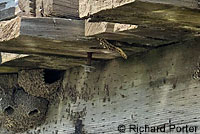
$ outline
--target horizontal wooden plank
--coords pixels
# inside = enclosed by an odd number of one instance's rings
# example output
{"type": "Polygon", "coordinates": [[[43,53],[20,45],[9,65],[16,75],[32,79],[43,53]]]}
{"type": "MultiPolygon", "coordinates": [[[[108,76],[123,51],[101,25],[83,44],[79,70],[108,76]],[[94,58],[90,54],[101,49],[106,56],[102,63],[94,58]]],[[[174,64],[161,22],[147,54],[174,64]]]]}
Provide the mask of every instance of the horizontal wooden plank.
{"type": "Polygon", "coordinates": [[[19,0],[19,6],[23,15],[26,16],[43,17],[55,16],[59,17],[72,18],[78,18],[79,16],[79,11],[78,13],[79,7],[79,5],[78,0],[41,0],[34,0],[30,1],[26,0],[19,0]]]}
{"type": "MultiPolygon", "coordinates": [[[[189,39],[200,35],[198,34],[200,30],[199,25],[200,25],[199,10],[195,10],[186,8],[181,8],[169,5],[155,3],[136,1],[119,7],[106,10],[103,10],[90,16],[91,17],[90,22],[103,22],[101,21],[116,23],[125,24],[138,25],[137,29],[127,31],[127,34],[133,35],[137,35],[139,37],[144,37],[144,38],[140,40],[142,41],[146,39],[150,39],[160,41],[164,43],[162,44],[170,44],[170,42],[183,41],[181,40],[189,39]]],[[[144,43],[147,44],[149,43],[144,43]]]]}
{"type": "MultiPolygon", "coordinates": [[[[2,63],[1,61],[0,70],[2,66],[3,67],[22,69],[28,69],[41,68],[50,69],[65,70],[74,67],[79,66],[83,66],[87,64],[87,58],[81,58],[66,56],[58,56],[40,55],[26,55],[22,54],[10,53],[1,52],[1,57],[2,63]]],[[[97,63],[98,62],[100,61],[96,60],[92,60],[92,65],[97,63]]]]}
{"type": "MultiPolygon", "coordinates": [[[[59,19],[61,18],[23,18],[18,17],[8,21],[4,21],[0,22],[1,27],[0,40],[0,50],[4,52],[12,52],[26,54],[40,54],[61,55],[70,56],[83,57],[87,57],[87,52],[93,52],[93,58],[104,59],[111,59],[121,56],[117,52],[105,49],[101,46],[99,41],[94,38],[89,37],[85,37],[85,21],[83,20],[59,19]]],[[[126,49],[127,46],[130,51],[130,46],[122,45],[122,49],[126,49]]],[[[134,53],[134,48],[129,52],[134,53]]],[[[143,51],[143,47],[141,50],[143,51]]],[[[138,47],[137,50],[138,52],[138,47]]]]}
{"type": "Polygon", "coordinates": [[[87,16],[93,15],[104,10],[114,9],[115,8],[123,6],[127,4],[129,4],[137,2],[145,2],[152,3],[163,4],[176,6],[181,7],[185,7],[195,9],[199,9],[200,7],[200,3],[196,0],[125,0],[121,1],[117,0],[80,0],[79,3],[80,18],[81,17],[89,17],[87,16]]]}
{"type": "Polygon", "coordinates": [[[79,15],[82,19],[82,17],[87,17],[94,14],[104,10],[115,8],[135,1],[136,0],[124,0],[118,1],[120,0],[113,0],[115,1],[111,0],[80,0],[79,3],[79,15]]]}
{"type": "Polygon", "coordinates": [[[165,35],[169,34],[168,37],[162,38],[161,36],[156,38],[156,36],[154,39],[154,35],[155,33],[159,35],[163,35],[162,34],[155,31],[153,31],[144,28],[142,29],[137,25],[125,24],[106,22],[90,22],[86,21],[85,34],[86,36],[91,37],[104,38],[110,40],[115,40],[129,43],[130,44],[134,44],[142,47],[143,45],[148,46],[158,46],[169,43],[175,41],[175,40],[170,38],[173,32],[169,32],[165,35]],[[147,35],[148,33],[149,35],[149,36],[147,35]],[[153,35],[152,32],[154,33],[153,35]]]}
{"type": "Polygon", "coordinates": [[[13,17],[13,15],[25,16],[30,17],[30,16],[37,17],[46,17],[53,16],[69,18],[79,18],[79,4],[78,0],[3,0],[3,2],[0,1],[0,15],[0,20],[5,19],[5,14],[13,17]],[[7,10],[10,8],[12,8],[12,10],[7,10]],[[13,11],[14,9],[14,12],[10,12],[13,11]],[[4,16],[2,15],[1,14],[4,14],[4,16]],[[4,18],[1,17],[3,16],[4,18]],[[5,12],[2,12],[3,11],[5,12]],[[14,14],[11,14],[12,13],[14,14]]]}
{"type": "Polygon", "coordinates": [[[12,18],[16,15],[15,11],[15,7],[12,7],[1,11],[0,9],[0,21],[3,20],[12,18]]]}

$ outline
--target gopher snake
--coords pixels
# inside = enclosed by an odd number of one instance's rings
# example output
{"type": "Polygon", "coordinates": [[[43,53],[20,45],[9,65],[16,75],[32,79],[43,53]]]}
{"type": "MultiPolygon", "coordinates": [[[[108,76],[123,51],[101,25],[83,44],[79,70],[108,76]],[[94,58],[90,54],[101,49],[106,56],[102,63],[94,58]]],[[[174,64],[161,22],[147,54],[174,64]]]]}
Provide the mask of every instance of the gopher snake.
{"type": "Polygon", "coordinates": [[[99,38],[96,39],[101,43],[99,44],[105,48],[107,48],[107,49],[112,51],[116,51],[125,59],[127,59],[127,55],[125,53],[121,48],[117,47],[110,43],[105,39],[99,38]]]}

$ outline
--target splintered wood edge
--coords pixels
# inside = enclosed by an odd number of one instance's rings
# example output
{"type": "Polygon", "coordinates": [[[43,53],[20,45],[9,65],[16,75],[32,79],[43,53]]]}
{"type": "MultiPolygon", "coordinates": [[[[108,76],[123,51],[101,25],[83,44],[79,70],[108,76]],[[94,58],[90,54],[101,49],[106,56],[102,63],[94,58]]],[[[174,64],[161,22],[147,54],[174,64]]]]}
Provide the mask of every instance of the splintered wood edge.
{"type": "Polygon", "coordinates": [[[3,64],[7,62],[22,58],[30,56],[25,54],[21,54],[9,53],[1,52],[1,64],[3,64]]]}
{"type": "Polygon", "coordinates": [[[17,17],[10,20],[4,21],[2,21],[0,23],[0,42],[6,41],[16,38],[20,35],[20,31],[21,19],[20,17],[17,17]]]}

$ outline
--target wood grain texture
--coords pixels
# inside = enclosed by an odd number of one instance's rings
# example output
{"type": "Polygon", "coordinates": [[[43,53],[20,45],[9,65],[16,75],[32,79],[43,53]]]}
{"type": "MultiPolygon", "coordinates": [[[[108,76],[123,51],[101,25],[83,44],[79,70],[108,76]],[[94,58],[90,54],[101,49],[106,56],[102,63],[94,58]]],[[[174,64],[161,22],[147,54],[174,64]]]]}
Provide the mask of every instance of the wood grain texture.
{"type": "Polygon", "coordinates": [[[16,8],[12,7],[1,11],[0,9],[0,20],[3,20],[13,18],[16,14],[15,13],[15,9],[16,8]]]}
{"type": "Polygon", "coordinates": [[[79,5],[78,0],[36,0],[36,15],[37,17],[40,16],[44,17],[53,16],[69,18],[78,18],[79,16],[79,5]]]}
{"type": "Polygon", "coordinates": [[[3,20],[9,19],[14,17],[18,14],[19,10],[18,6],[17,2],[18,4],[18,0],[1,0],[0,3],[0,21],[3,20]]]}
{"type": "Polygon", "coordinates": [[[113,9],[118,7],[125,6],[127,4],[134,4],[136,2],[143,2],[152,3],[163,4],[176,6],[181,7],[185,7],[195,9],[199,9],[199,6],[198,1],[194,0],[122,0],[124,1],[116,0],[81,0],[80,2],[79,0],[79,5],[80,17],[87,17],[91,15],[93,15],[104,10],[106,10],[113,9]]]}
{"type": "Polygon", "coordinates": [[[94,52],[94,58],[99,58],[108,59],[113,58],[117,56],[117,54],[102,48],[96,49],[99,45],[96,40],[85,37],[84,28],[84,21],[80,20],[61,19],[57,18],[22,18],[18,17],[8,21],[4,21],[0,23],[1,27],[0,39],[1,43],[0,47],[1,51],[12,52],[24,53],[41,54],[64,55],[78,56],[85,57],[87,56],[87,52],[94,52]],[[108,55],[104,55],[105,52],[108,55]],[[95,49],[91,49],[94,47],[95,49]]]}
{"type": "MultiPolygon", "coordinates": [[[[84,126],[83,128],[86,133],[99,134],[106,133],[115,134],[119,133],[117,129],[118,125],[123,124],[128,126],[130,124],[137,124],[142,125],[147,124],[153,126],[158,126],[169,122],[169,118],[175,125],[199,125],[199,95],[200,97],[199,88],[200,90],[199,80],[194,80],[192,76],[198,62],[200,62],[199,53],[200,48],[198,44],[199,40],[200,39],[189,41],[184,44],[180,44],[176,46],[170,46],[154,50],[144,55],[130,58],[125,62],[120,59],[114,60],[107,62],[103,62],[97,65],[95,71],[91,73],[86,73],[83,68],[74,68],[66,71],[63,84],[64,88],[60,96],[60,101],[54,104],[51,104],[48,111],[46,123],[40,127],[31,130],[24,134],[33,133],[50,134],[54,133],[63,134],[69,133],[70,134],[75,132],[75,125],[78,119],[82,120],[84,126]]],[[[200,129],[196,132],[199,133],[200,129]]]]}
{"type": "Polygon", "coordinates": [[[106,39],[111,40],[115,40],[129,43],[130,45],[131,43],[134,48],[134,44],[138,46],[159,46],[165,44],[169,44],[169,43],[177,41],[178,40],[172,37],[170,38],[171,35],[175,34],[179,34],[179,33],[174,31],[170,31],[167,33],[165,38],[163,38],[161,31],[157,30],[158,31],[154,30],[154,31],[148,28],[141,28],[137,26],[139,25],[124,24],[108,22],[90,22],[86,21],[85,25],[85,35],[89,37],[105,38],[106,39]]]}
{"type": "MultiPolygon", "coordinates": [[[[107,10],[103,10],[99,12],[92,15],[90,21],[91,22],[102,22],[100,21],[113,22],[123,24],[128,24],[137,25],[138,27],[137,29],[133,30],[127,31],[129,34],[136,35],[139,37],[143,37],[145,44],[149,44],[145,42],[145,38],[160,41],[169,42],[165,44],[170,44],[170,42],[175,42],[183,40],[192,38],[200,35],[198,34],[200,30],[198,26],[200,23],[199,15],[199,11],[186,8],[182,8],[164,4],[146,2],[136,1],[135,2],[127,4],[123,6],[107,10]]],[[[142,38],[141,41],[142,43],[142,38]]]]}
{"type": "Polygon", "coordinates": [[[122,0],[124,1],[116,0],[112,1],[114,0],[82,0],[80,1],[79,2],[79,13],[80,17],[84,17],[89,16],[100,11],[114,8],[125,5],[125,4],[130,3],[136,1],[134,0],[122,0]]]}
{"type": "Polygon", "coordinates": [[[3,53],[3,51],[0,55],[1,55],[1,64],[5,64],[3,63],[7,62],[21,58],[29,56],[27,55],[21,54],[7,53],[3,53]]]}
{"type": "MultiPolygon", "coordinates": [[[[0,22],[1,27],[0,40],[0,50],[4,52],[12,52],[26,54],[40,54],[61,55],[70,56],[83,57],[87,57],[87,52],[93,52],[93,58],[104,59],[112,59],[121,56],[116,52],[105,49],[99,45],[99,41],[94,38],[89,37],[85,37],[85,20],[75,20],[59,18],[45,18],[47,17],[40,18],[36,18],[18,17],[11,20],[7,21],[0,22]]],[[[142,52],[147,50],[141,47],[142,48],[132,48],[124,44],[119,45],[125,50],[127,50],[129,54],[133,54],[137,52],[142,52]]]]}
{"type": "MultiPolygon", "coordinates": [[[[18,68],[19,70],[26,69],[30,69],[41,68],[48,69],[65,70],[74,67],[79,66],[86,65],[87,61],[87,59],[85,58],[81,58],[62,56],[56,56],[32,55],[28,55],[12,53],[6,53],[2,52],[1,55],[1,62],[2,60],[0,67],[18,68]]],[[[97,60],[93,60],[92,65],[94,65],[98,63],[99,62],[101,62],[97,60]]]]}

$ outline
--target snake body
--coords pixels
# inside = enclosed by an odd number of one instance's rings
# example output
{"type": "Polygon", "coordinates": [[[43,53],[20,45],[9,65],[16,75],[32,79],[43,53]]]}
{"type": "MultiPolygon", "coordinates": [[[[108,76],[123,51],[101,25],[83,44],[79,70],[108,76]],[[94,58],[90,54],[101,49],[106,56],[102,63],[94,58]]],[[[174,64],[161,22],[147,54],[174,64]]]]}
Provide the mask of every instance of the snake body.
{"type": "Polygon", "coordinates": [[[96,39],[100,42],[100,45],[109,50],[118,52],[124,59],[127,59],[127,55],[125,53],[121,48],[117,47],[114,45],[110,43],[105,39],[99,38],[96,39]]]}

